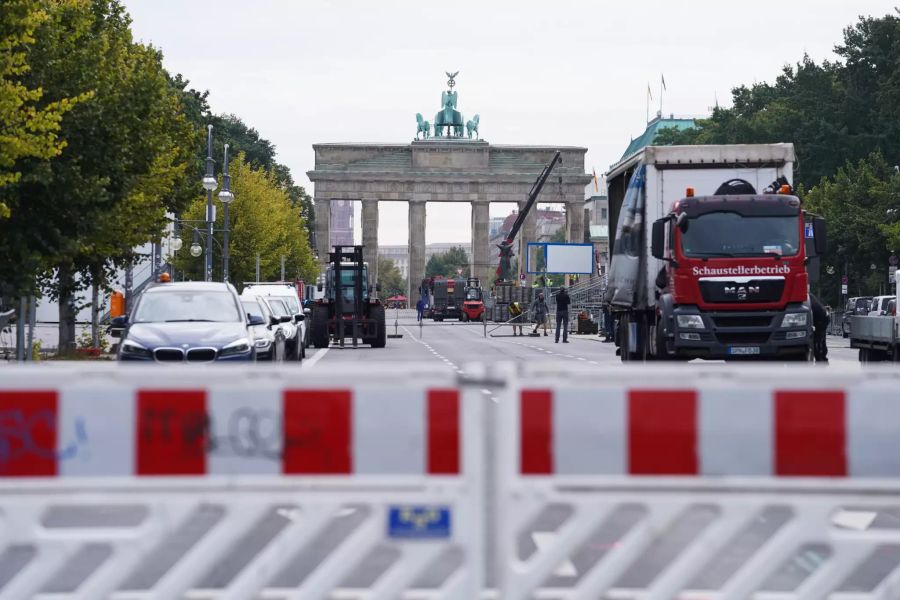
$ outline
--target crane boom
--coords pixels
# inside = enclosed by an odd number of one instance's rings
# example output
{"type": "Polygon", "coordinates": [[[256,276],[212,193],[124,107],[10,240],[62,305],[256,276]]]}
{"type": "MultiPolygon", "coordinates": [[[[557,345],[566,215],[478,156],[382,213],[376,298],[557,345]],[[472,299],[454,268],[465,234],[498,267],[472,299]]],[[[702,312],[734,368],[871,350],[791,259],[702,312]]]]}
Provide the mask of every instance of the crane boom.
{"type": "Polygon", "coordinates": [[[509,265],[512,254],[512,248],[515,238],[522,226],[527,215],[535,203],[545,183],[555,166],[562,162],[561,153],[557,151],[551,161],[543,169],[530,190],[525,206],[519,213],[509,233],[504,241],[497,245],[500,250],[500,263],[497,270],[497,282],[509,281],[509,265]]]}

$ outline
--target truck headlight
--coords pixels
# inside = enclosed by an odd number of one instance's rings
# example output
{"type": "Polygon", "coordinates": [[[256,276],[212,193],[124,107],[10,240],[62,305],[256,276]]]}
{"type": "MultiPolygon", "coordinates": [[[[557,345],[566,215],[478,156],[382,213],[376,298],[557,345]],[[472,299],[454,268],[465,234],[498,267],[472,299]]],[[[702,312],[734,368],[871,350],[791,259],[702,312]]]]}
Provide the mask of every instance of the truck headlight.
{"type": "Polygon", "coordinates": [[[219,355],[221,357],[237,355],[243,354],[249,352],[251,348],[250,341],[245,338],[240,338],[223,347],[219,355]]]}
{"type": "Polygon", "coordinates": [[[781,325],[782,328],[791,327],[805,327],[807,324],[807,312],[802,312],[800,313],[789,313],[784,315],[781,325]]]}
{"type": "Polygon", "coordinates": [[[705,327],[702,317],[699,315],[677,315],[677,324],[679,328],[688,329],[704,329],[705,327]]]}

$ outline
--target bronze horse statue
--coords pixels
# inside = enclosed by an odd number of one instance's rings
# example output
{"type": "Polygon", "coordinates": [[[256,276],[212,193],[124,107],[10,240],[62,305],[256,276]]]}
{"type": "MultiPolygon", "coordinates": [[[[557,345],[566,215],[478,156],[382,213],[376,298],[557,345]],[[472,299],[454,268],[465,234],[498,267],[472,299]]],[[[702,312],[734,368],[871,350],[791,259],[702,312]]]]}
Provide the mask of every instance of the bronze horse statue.
{"type": "Polygon", "coordinates": [[[476,114],[473,119],[468,121],[466,124],[467,135],[469,139],[472,139],[473,133],[474,133],[477,140],[479,134],[478,129],[480,118],[478,114],[476,114]]]}
{"type": "Polygon", "coordinates": [[[417,124],[417,128],[416,139],[419,139],[419,134],[423,135],[422,139],[426,139],[430,136],[431,132],[431,127],[429,122],[424,120],[421,113],[417,113],[416,116],[417,124]]]}

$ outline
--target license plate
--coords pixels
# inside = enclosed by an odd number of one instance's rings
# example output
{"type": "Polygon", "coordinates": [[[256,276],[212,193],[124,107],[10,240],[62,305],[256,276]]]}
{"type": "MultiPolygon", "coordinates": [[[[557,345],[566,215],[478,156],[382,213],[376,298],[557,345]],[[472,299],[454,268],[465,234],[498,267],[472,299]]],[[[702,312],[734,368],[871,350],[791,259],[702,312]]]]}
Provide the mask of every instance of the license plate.
{"type": "Polygon", "coordinates": [[[729,347],[728,352],[731,355],[756,355],[760,354],[760,348],[752,346],[750,347],[729,347]]]}

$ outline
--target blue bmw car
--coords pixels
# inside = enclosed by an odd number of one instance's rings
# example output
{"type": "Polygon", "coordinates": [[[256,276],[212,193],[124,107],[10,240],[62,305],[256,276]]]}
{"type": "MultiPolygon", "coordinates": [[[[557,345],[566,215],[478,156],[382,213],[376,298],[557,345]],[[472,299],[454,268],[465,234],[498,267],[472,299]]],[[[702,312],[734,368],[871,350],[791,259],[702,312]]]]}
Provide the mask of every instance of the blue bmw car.
{"type": "Polygon", "coordinates": [[[118,351],[118,359],[122,361],[153,361],[163,363],[207,363],[227,361],[256,361],[255,341],[251,328],[264,323],[258,315],[247,315],[233,286],[217,282],[179,282],[154,284],[142,293],[130,315],[112,319],[111,330],[120,332],[121,340],[118,351]]]}

